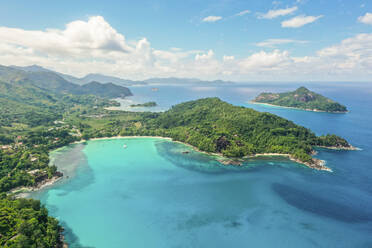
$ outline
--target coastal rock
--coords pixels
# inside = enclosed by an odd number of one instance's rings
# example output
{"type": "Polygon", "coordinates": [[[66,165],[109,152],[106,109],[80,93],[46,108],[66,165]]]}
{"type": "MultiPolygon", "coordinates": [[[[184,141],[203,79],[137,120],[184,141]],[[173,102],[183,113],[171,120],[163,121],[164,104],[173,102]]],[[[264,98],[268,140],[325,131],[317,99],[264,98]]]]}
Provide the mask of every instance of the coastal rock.
{"type": "Polygon", "coordinates": [[[242,166],[242,162],[237,160],[218,160],[221,164],[226,165],[242,166]]]}
{"type": "Polygon", "coordinates": [[[314,158],[310,161],[312,162],[303,162],[299,160],[291,158],[291,160],[295,161],[296,162],[301,163],[305,165],[310,168],[318,170],[326,171],[331,172],[333,172],[332,169],[326,166],[325,165],[325,161],[323,160],[318,159],[314,158]]]}

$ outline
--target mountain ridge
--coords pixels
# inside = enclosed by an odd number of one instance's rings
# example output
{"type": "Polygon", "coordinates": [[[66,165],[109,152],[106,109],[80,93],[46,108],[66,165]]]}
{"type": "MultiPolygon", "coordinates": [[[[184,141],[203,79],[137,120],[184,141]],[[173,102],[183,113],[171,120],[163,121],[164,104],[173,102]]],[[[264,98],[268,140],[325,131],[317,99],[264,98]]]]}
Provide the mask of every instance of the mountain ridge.
{"type": "Polygon", "coordinates": [[[7,82],[28,82],[40,88],[48,90],[54,93],[67,93],[81,95],[87,94],[91,94],[102,97],[112,98],[116,98],[128,96],[132,95],[130,89],[123,86],[111,84],[104,84],[97,82],[93,84],[88,83],[84,86],[73,83],[65,79],[60,75],[54,72],[44,68],[37,66],[32,66],[22,69],[18,69],[14,66],[8,67],[0,65],[0,81],[7,82]]]}
{"type": "Polygon", "coordinates": [[[203,80],[196,78],[189,78],[167,77],[158,77],[150,78],[143,80],[135,80],[125,79],[118,77],[106,75],[98,73],[90,73],[82,77],[76,77],[71,75],[58,72],[42,67],[38,65],[24,66],[15,66],[11,66],[11,68],[17,69],[29,72],[53,72],[57,74],[66,80],[72,83],[82,85],[95,81],[102,83],[112,83],[117,84],[123,86],[142,85],[153,84],[176,85],[189,84],[201,84],[205,85],[220,84],[232,84],[235,83],[231,81],[217,80],[203,80]]]}

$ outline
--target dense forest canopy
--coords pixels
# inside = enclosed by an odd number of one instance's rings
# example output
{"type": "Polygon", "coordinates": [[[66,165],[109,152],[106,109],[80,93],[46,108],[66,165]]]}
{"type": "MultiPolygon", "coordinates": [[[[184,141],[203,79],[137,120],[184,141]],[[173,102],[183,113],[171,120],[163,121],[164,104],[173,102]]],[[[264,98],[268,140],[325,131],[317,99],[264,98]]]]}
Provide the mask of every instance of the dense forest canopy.
{"type": "Polygon", "coordinates": [[[48,212],[46,208],[40,205],[40,201],[29,199],[11,199],[2,194],[0,198],[0,246],[6,248],[16,248],[20,247],[25,248],[47,248],[62,247],[62,243],[60,237],[61,228],[58,224],[57,220],[48,216],[48,212]]]}

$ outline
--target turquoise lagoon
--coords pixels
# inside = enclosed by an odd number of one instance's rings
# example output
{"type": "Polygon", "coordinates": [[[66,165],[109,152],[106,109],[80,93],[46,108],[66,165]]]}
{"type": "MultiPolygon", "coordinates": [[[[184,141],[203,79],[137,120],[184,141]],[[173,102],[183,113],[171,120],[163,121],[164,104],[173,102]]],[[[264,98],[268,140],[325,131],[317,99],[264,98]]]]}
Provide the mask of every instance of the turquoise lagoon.
{"type": "MultiPolygon", "coordinates": [[[[58,184],[35,195],[46,205],[52,215],[58,218],[65,228],[65,235],[70,247],[100,247],[104,248],[127,247],[214,247],[372,247],[372,159],[371,150],[372,97],[372,91],[340,87],[336,91],[331,87],[319,86],[319,90],[348,105],[352,112],[342,115],[301,111],[247,104],[248,100],[262,89],[248,86],[244,94],[232,94],[243,90],[232,87],[228,90],[215,87],[194,91],[184,87],[184,100],[194,97],[218,96],[237,105],[242,105],[277,114],[311,128],[318,134],[332,132],[345,137],[353,144],[363,149],[359,151],[337,151],[320,149],[317,157],[326,160],[333,173],[312,170],[283,158],[277,157],[247,160],[242,167],[224,166],[218,163],[215,157],[193,151],[187,146],[164,139],[150,138],[138,138],[95,140],[68,146],[51,153],[52,161],[67,175],[58,184]],[[182,154],[187,149],[190,154],[182,154]]],[[[146,87],[133,90],[139,96],[146,93],[146,87]]],[[[170,92],[174,89],[159,87],[159,92],[170,92]]],[[[170,100],[163,105],[172,105],[170,100]]]]}

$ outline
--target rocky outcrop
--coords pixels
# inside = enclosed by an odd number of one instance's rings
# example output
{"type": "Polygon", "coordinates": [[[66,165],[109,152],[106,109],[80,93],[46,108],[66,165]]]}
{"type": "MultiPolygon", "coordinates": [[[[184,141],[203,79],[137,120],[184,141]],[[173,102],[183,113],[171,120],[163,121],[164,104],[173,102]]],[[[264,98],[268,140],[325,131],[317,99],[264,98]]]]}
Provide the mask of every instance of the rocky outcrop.
{"type": "Polygon", "coordinates": [[[230,144],[230,143],[225,136],[221,136],[218,140],[217,138],[216,145],[216,149],[218,153],[219,151],[219,153],[223,150],[227,148],[230,144]]]}

